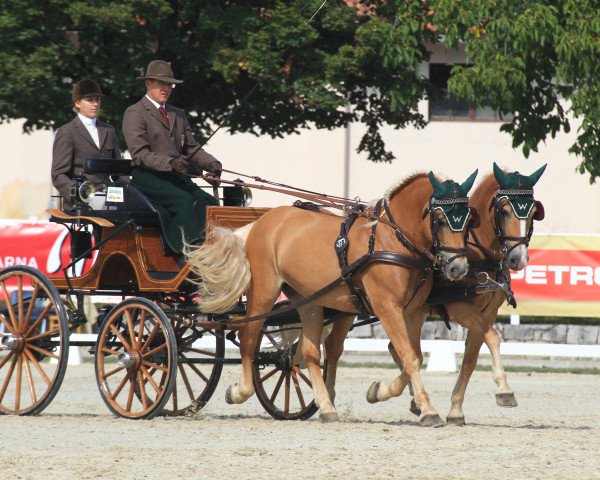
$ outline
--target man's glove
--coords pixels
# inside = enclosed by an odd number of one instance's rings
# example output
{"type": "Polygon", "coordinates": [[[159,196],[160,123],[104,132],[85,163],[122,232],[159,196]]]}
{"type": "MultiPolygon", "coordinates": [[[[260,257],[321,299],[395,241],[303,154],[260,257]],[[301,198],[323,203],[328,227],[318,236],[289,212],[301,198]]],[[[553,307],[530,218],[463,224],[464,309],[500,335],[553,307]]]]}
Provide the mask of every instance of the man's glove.
{"type": "MultiPolygon", "coordinates": [[[[193,167],[199,171],[204,170],[209,174],[209,176],[220,178],[222,171],[222,166],[221,162],[215,159],[211,160],[207,166],[206,164],[202,165],[202,162],[196,157],[190,158],[190,163],[193,167]]],[[[213,186],[218,186],[220,182],[216,180],[215,181],[207,180],[207,182],[213,186]]]]}
{"type": "Polygon", "coordinates": [[[184,157],[183,156],[174,159],[170,161],[170,164],[173,170],[174,171],[184,175],[189,175],[188,170],[189,165],[190,167],[190,162],[184,157]]]}
{"type": "MultiPolygon", "coordinates": [[[[220,178],[222,171],[222,166],[221,162],[217,160],[213,160],[207,169],[206,168],[207,172],[210,176],[220,178]]],[[[219,185],[221,183],[217,180],[207,180],[208,183],[215,187],[219,185]]]]}

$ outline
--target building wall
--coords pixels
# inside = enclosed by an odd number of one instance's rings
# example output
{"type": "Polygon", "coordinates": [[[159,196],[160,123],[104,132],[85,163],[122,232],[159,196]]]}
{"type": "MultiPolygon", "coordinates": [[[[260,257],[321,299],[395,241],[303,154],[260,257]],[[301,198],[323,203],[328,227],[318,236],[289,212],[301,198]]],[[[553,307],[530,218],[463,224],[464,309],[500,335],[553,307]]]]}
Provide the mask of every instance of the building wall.
{"type": "MultiPolygon", "coordinates": [[[[567,153],[575,134],[561,135],[541,146],[540,152],[525,160],[520,151],[512,149],[510,136],[498,131],[499,124],[486,122],[432,122],[423,130],[409,129],[397,130],[387,127],[382,129],[384,139],[397,158],[391,163],[373,163],[355,152],[362,132],[360,126],[350,125],[350,144],[349,163],[346,167],[346,133],[343,128],[332,131],[309,130],[281,139],[273,139],[245,134],[230,135],[220,131],[205,148],[220,159],[227,169],[315,191],[370,200],[383,194],[388,187],[414,172],[431,170],[444,176],[462,182],[476,167],[481,175],[491,172],[493,161],[506,168],[528,174],[547,162],[547,171],[536,186],[536,197],[544,203],[547,215],[545,220],[536,226],[537,231],[548,233],[600,233],[600,191],[597,184],[590,185],[587,177],[576,172],[579,159],[567,153]],[[349,189],[345,193],[345,176],[349,189]]],[[[3,147],[3,174],[0,178],[0,218],[42,218],[49,204],[51,191],[50,176],[52,132],[43,131],[28,135],[20,134],[20,122],[0,125],[0,143],[3,147]]],[[[274,206],[292,203],[293,199],[285,195],[255,190],[253,206],[274,206]]],[[[234,179],[238,175],[225,173],[224,178],[234,179]]]]}
{"type": "MultiPolygon", "coordinates": [[[[492,171],[492,162],[513,171],[529,174],[544,164],[548,164],[547,171],[536,186],[536,197],[544,203],[547,218],[536,226],[536,231],[548,233],[600,233],[600,191],[598,185],[590,185],[587,176],[575,172],[580,160],[567,152],[577,136],[575,125],[569,134],[561,134],[541,145],[538,152],[525,159],[520,150],[512,149],[510,136],[499,131],[500,122],[444,122],[434,121],[422,130],[411,128],[396,130],[390,127],[382,127],[381,132],[387,146],[397,157],[392,163],[374,163],[355,151],[364,130],[361,125],[352,124],[346,129],[329,131],[305,130],[298,134],[279,139],[242,134],[229,135],[225,129],[217,133],[206,147],[227,169],[319,192],[371,200],[380,196],[392,185],[414,172],[432,170],[447,178],[462,182],[477,167],[481,176],[492,171]]],[[[52,133],[45,130],[28,135],[20,134],[22,121],[0,125],[0,143],[3,147],[3,174],[0,178],[0,218],[16,218],[43,217],[50,200],[50,176],[52,133]]],[[[447,51],[442,45],[430,46],[432,63],[467,63],[464,52],[447,51]]],[[[293,198],[277,193],[255,190],[253,206],[275,206],[293,203],[293,198]]],[[[428,104],[425,100],[418,109],[427,117],[428,104]]],[[[422,64],[421,73],[428,76],[429,64],[422,64]]],[[[225,173],[223,178],[234,179],[239,175],[225,173]]]]}

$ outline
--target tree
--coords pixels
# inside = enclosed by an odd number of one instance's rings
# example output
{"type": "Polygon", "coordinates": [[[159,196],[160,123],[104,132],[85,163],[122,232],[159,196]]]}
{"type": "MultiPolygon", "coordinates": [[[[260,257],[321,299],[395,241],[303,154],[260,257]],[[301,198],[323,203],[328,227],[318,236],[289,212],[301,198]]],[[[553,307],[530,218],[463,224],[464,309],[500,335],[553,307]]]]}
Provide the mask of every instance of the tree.
{"type": "Polygon", "coordinates": [[[5,79],[0,86],[0,120],[26,117],[25,129],[54,127],[71,119],[70,92],[72,84],[82,78],[95,78],[109,96],[103,104],[103,118],[117,126],[126,107],[138,99],[143,93],[142,83],[135,79],[151,59],[160,58],[172,61],[175,72],[185,83],[174,91],[173,103],[185,105],[196,114],[189,120],[202,138],[206,137],[215,126],[227,118],[229,130],[281,136],[309,126],[332,129],[354,120],[367,124],[367,132],[359,147],[374,160],[390,160],[394,157],[386,150],[377,128],[384,122],[400,128],[410,124],[424,127],[425,121],[415,110],[426,83],[418,76],[418,66],[429,56],[423,44],[431,38],[430,32],[421,28],[426,13],[418,2],[391,1],[379,7],[376,16],[340,1],[329,2],[308,22],[323,1],[167,0],[84,1],[62,0],[0,0],[0,40],[2,44],[0,60],[5,79]],[[229,118],[229,114],[253,90],[244,105],[229,118]],[[397,19],[398,29],[390,19],[397,19]]]}
{"type": "Polygon", "coordinates": [[[522,146],[523,153],[528,158],[530,151],[537,151],[539,143],[561,131],[570,132],[569,114],[581,121],[576,142],[569,151],[581,156],[580,173],[588,172],[592,183],[600,174],[600,2],[596,0],[575,0],[547,1],[497,0],[486,2],[471,0],[440,0],[435,3],[434,22],[450,47],[457,47],[460,42],[464,42],[470,67],[454,67],[449,83],[449,91],[460,98],[479,104],[488,97],[492,106],[505,114],[514,112],[514,120],[502,126],[502,130],[512,135],[514,147],[522,146]]]}
{"type": "Polygon", "coordinates": [[[568,112],[581,119],[579,135],[571,150],[582,157],[580,171],[589,173],[592,181],[600,175],[598,74],[600,17],[597,0],[529,0],[496,0],[482,3],[474,0],[215,0],[0,0],[0,65],[4,75],[0,87],[0,121],[26,117],[25,129],[55,127],[71,119],[70,92],[72,84],[81,78],[94,78],[109,96],[103,105],[103,118],[119,127],[124,109],[139,98],[144,88],[136,78],[152,58],[171,60],[176,74],[185,81],[173,93],[173,103],[192,111],[190,122],[200,138],[205,138],[224,120],[229,131],[282,136],[310,126],[332,129],[353,121],[362,122],[367,128],[358,148],[375,161],[391,161],[394,155],[386,149],[378,128],[385,123],[397,128],[426,126],[425,119],[417,112],[417,103],[431,92],[428,80],[419,74],[419,66],[430,58],[426,45],[442,41],[454,49],[464,42],[471,68],[455,68],[448,87],[451,94],[480,105],[487,97],[503,113],[514,112],[514,120],[501,126],[526,155],[548,136],[570,128],[568,112]]]}

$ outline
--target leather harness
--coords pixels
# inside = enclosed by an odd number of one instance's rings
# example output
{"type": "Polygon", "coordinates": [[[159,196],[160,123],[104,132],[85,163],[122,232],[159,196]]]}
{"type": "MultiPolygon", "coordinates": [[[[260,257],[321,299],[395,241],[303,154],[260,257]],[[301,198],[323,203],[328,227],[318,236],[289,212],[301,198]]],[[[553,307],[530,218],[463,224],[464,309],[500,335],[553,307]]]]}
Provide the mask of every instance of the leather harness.
{"type": "MultiPolygon", "coordinates": [[[[365,205],[357,204],[348,214],[346,218],[341,224],[340,233],[335,242],[334,247],[337,254],[342,278],[349,289],[353,305],[362,313],[374,314],[367,295],[362,285],[355,282],[352,276],[370,263],[385,263],[412,268],[422,269],[424,273],[409,303],[426,281],[433,268],[432,262],[409,242],[399,229],[395,228],[396,237],[407,249],[421,257],[416,258],[390,251],[374,252],[376,228],[379,222],[374,222],[371,228],[368,245],[368,253],[364,255],[348,266],[347,253],[349,243],[348,234],[355,221],[365,209],[365,205]]],[[[396,224],[387,204],[387,200],[383,198],[376,203],[372,215],[380,217],[382,205],[391,223],[396,224]]]]}
{"type": "MultiPolygon", "coordinates": [[[[412,245],[399,229],[387,205],[387,201],[383,198],[377,202],[372,214],[366,213],[366,206],[362,204],[355,204],[341,225],[340,234],[334,244],[341,270],[341,275],[326,286],[297,302],[292,303],[273,311],[238,320],[229,321],[230,326],[265,319],[291,311],[303,306],[324,295],[344,282],[349,287],[353,305],[362,313],[373,314],[367,297],[362,286],[353,282],[352,276],[361,270],[373,264],[389,264],[424,270],[423,274],[408,304],[426,282],[433,269],[434,265],[429,256],[412,245]],[[349,244],[348,233],[355,221],[360,216],[366,217],[376,221],[372,225],[369,239],[368,252],[349,265],[347,259],[347,249],[349,244]],[[419,256],[419,258],[399,254],[392,251],[374,251],[376,229],[379,221],[392,226],[399,241],[408,249],[419,256]],[[379,217],[382,205],[388,217],[387,221],[379,217]]],[[[296,201],[293,206],[303,209],[314,211],[319,211],[319,205],[312,202],[296,201]]]]}

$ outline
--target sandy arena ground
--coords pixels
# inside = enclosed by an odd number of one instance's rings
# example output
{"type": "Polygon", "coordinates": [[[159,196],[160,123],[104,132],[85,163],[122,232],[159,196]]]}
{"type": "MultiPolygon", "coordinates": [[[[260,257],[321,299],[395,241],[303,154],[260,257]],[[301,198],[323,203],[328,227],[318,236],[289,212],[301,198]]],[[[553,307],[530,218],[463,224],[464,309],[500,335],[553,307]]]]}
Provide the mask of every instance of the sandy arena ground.
{"type": "MultiPolygon", "coordinates": [[[[69,366],[61,389],[51,405],[38,417],[0,417],[2,440],[0,455],[0,479],[173,479],[288,479],[292,478],[359,479],[423,478],[510,479],[582,479],[600,478],[600,455],[597,447],[600,436],[600,377],[591,375],[509,373],[509,380],[519,403],[518,409],[503,409],[495,405],[494,388],[490,372],[475,372],[465,404],[466,427],[421,428],[408,410],[408,396],[371,406],[365,399],[366,388],[375,380],[389,380],[396,375],[396,370],[371,368],[342,368],[339,373],[337,402],[342,422],[335,424],[321,424],[316,418],[303,422],[275,421],[265,413],[255,397],[244,405],[230,406],[224,402],[225,387],[237,378],[239,366],[226,368],[217,391],[206,408],[193,418],[159,418],[149,421],[135,421],[113,418],[98,394],[92,363],[79,366],[69,366]]],[[[434,405],[443,417],[448,413],[455,375],[422,373],[434,405]]]]}

